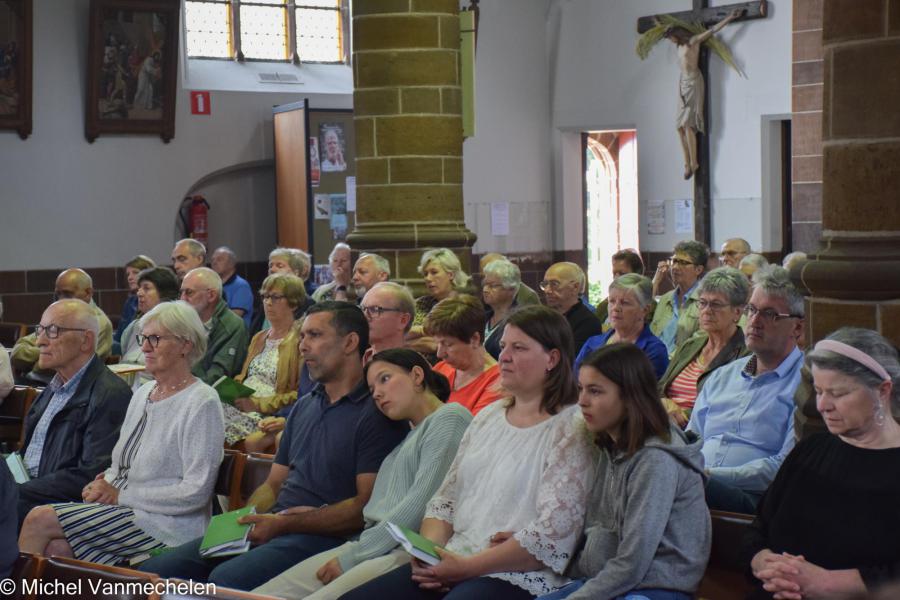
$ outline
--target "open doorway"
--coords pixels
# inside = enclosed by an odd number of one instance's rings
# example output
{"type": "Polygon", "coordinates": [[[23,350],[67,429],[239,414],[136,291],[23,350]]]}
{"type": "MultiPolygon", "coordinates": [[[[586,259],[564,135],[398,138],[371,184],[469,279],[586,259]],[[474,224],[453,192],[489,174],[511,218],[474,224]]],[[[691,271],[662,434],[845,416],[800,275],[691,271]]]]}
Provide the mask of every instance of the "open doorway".
{"type": "Polygon", "coordinates": [[[611,256],[619,250],[629,248],[639,251],[637,148],[636,130],[588,131],[582,133],[582,154],[584,158],[583,183],[585,237],[589,287],[588,291],[590,302],[595,304],[605,297],[612,278],[611,256]]]}

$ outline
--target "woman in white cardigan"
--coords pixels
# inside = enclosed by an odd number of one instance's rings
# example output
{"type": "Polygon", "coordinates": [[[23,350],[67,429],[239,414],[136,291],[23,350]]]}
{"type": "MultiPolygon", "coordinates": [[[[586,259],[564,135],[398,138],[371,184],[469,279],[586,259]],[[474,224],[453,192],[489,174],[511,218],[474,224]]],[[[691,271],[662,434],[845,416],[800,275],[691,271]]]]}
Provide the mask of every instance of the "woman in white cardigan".
{"type": "Polygon", "coordinates": [[[224,427],[221,404],[215,391],[191,374],[191,368],[206,352],[206,332],[195,310],[183,301],[160,303],[140,320],[141,342],[147,369],[155,378],[137,390],[131,401],[112,455],[111,466],[83,489],[83,503],[52,504],[33,509],[26,518],[19,539],[20,549],[27,552],[68,556],[103,564],[115,564],[156,549],[179,545],[203,534],[210,515],[210,499],[223,453],[224,427]]]}

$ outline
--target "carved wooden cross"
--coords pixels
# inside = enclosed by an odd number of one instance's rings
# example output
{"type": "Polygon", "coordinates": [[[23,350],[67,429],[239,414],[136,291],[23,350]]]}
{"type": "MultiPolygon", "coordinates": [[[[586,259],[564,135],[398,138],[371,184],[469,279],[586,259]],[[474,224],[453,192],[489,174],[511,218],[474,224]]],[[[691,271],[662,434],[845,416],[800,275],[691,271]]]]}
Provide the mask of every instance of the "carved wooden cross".
{"type": "MultiPolygon", "coordinates": [[[[700,135],[697,146],[697,155],[700,167],[693,177],[694,185],[694,227],[695,239],[711,245],[710,180],[710,147],[709,143],[710,131],[709,118],[710,96],[709,71],[709,51],[704,45],[701,49],[698,66],[705,82],[705,97],[703,118],[705,134],[700,135]]],[[[763,18],[767,17],[767,0],[758,0],[726,5],[710,8],[708,0],[693,0],[693,10],[670,13],[668,15],[687,22],[700,22],[707,28],[719,22],[735,9],[743,9],[742,15],[731,23],[763,18]]],[[[638,18],[637,30],[640,35],[655,26],[661,14],[638,18]]]]}

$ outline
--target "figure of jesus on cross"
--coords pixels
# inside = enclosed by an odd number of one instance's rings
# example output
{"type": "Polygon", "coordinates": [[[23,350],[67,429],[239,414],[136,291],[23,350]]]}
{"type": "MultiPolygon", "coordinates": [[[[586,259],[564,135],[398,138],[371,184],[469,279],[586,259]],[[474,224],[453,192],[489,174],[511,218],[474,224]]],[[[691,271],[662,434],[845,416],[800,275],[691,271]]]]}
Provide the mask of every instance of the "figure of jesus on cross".
{"type": "Polygon", "coordinates": [[[676,44],[680,70],[678,103],[677,128],[684,156],[684,178],[689,180],[699,168],[697,149],[697,133],[705,133],[704,112],[705,82],[699,66],[700,51],[702,44],[732,21],[740,17],[745,9],[735,8],[726,17],[704,32],[697,34],[693,34],[683,27],[671,26],[666,29],[665,37],[676,44]]]}
{"type": "Polygon", "coordinates": [[[665,39],[672,41],[677,49],[680,75],[679,84],[677,129],[683,153],[685,179],[693,178],[694,196],[695,239],[710,243],[711,222],[710,213],[710,136],[708,114],[709,102],[707,86],[709,81],[707,47],[728,65],[741,72],[726,45],[714,36],[728,24],[766,18],[767,14],[767,0],[755,0],[710,8],[708,0],[692,0],[693,10],[644,16],[638,19],[637,31],[640,36],[636,50],[641,59],[645,59],[656,44],[665,39]]]}

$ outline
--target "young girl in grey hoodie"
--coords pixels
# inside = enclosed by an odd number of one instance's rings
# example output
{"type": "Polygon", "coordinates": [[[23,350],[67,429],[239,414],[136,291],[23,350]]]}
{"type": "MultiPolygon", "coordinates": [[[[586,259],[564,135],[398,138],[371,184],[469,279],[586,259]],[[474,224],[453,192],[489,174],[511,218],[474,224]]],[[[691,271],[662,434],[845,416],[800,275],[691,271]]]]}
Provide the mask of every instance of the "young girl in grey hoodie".
{"type": "Polygon", "coordinates": [[[540,600],[638,600],[691,600],[705,571],[711,545],[711,522],[704,496],[704,474],[701,441],[672,426],[658,396],[653,367],[642,351],[632,344],[616,343],[602,347],[583,361],[579,373],[579,402],[587,428],[596,435],[599,452],[597,476],[588,503],[584,543],[570,565],[568,573],[575,581],[540,600]]]}

